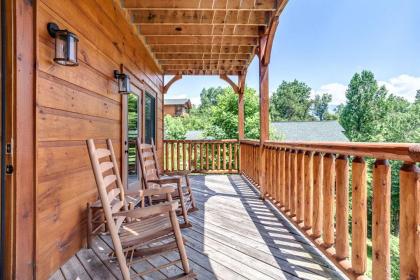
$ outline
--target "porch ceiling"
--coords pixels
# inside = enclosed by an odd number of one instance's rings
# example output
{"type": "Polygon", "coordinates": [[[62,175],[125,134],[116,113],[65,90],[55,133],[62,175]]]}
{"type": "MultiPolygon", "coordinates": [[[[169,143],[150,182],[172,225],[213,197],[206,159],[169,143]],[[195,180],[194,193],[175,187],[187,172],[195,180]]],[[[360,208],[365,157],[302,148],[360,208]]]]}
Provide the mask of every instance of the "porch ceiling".
{"type": "Polygon", "coordinates": [[[185,75],[239,75],[244,73],[256,53],[260,37],[268,34],[271,25],[276,24],[279,16],[286,4],[287,0],[152,0],[121,0],[122,7],[126,12],[130,21],[135,27],[155,57],[163,72],[170,75],[180,74],[185,75]]]}

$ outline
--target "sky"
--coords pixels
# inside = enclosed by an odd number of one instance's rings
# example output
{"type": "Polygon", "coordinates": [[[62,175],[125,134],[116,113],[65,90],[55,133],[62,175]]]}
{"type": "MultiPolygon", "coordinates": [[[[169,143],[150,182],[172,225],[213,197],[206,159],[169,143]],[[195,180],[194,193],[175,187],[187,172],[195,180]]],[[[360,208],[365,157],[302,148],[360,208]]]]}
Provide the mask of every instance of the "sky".
{"type": "MultiPolygon", "coordinates": [[[[280,18],[280,23],[276,33],[269,69],[269,80],[270,94],[284,81],[291,81],[297,79],[306,83],[312,88],[312,95],[328,92],[333,95],[332,105],[345,102],[345,92],[350,79],[355,73],[371,69],[380,85],[385,85],[390,92],[413,101],[417,89],[420,89],[420,0],[414,0],[299,0],[290,0],[280,18]]],[[[214,86],[229,86],[217,76],[186,76],[173,84],[165,98],[190,98],[194,104],[199,104],[199,96],[202,89],[214,86]]],[[[247,85],[258,90],[258,61],[255,57],[249,67],[246,81],[247,85]]],[[[170,80],[170,75],[165,80],[170,80]]]]}

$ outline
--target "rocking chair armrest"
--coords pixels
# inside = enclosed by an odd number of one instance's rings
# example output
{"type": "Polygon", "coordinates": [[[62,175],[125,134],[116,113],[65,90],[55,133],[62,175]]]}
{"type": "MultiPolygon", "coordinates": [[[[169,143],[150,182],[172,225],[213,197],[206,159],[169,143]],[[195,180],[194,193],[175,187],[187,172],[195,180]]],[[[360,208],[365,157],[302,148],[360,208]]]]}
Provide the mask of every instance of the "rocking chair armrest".
{"type": "Polygon", "coordinates": [[[162,185],[167,184],[177,183],[180,182],[181,178],[179,177],[168,177],[159,179],[148,180],[148,183],[154,183],[162,185]]]}
{"type": "Polygon", "coordinates": [[[140,197],[157,195],[164,194],[169,194],[175,191],[175,187],[171,186],[168,186],[164,187],[141,190],[139,191],[140,193],[140,197]]]}
{"type": "Polygon", "coordinates": [[[174,171],[164,172],[163,175],[172,176],[187,176],[192,173],[191,172],[190,170],[186,170],[182,171],[174,171]]]}
{"type": "Polygon", "coordinates": [[[171,202],[167,202],[156,205],[146,207],[142,208],[135,208],[134,210],[122,211],[113,214],[113,217],[117,217],[121,216],[129,218],[136,218],[138,219],[145,218],[156,215],[161,214],[167,213],[171,211],[175,211],[178,207],[178,202],[176,201],[169,201],[171,202]]]}

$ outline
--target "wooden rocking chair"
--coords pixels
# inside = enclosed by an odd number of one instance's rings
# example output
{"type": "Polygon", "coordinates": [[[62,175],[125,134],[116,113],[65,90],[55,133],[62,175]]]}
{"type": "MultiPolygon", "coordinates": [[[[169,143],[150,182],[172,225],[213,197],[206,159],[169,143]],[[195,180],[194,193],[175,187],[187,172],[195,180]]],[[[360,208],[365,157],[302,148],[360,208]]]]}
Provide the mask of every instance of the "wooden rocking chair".
{"type": "MultiPolygon", "coordinates": [[[[180,209],[178,209],[178,213],[183,216],[184,222],[180,227],[190,227],[191,225],[188,219],[188,213],[198,210],[196,206],[190,184],[189,175],[188,177],[189,171],[181,172],[176,172],[165,174],[160,169],[154,144],[145,144],[141,143],[140,138],[137,138],[137,149],[140,161],[142,172],[142,181],[145,189],[154,189],[159,188],[165,185],[176,185],[177,189],[173,195],[173,199],[179,200],[180,205],[180,209]],[[185,177],[186,186],[182,187],[182,177],[185,177]]],[[[161,203],[165,198],[160,195],[149,197],[150,204],[161,203]]]]}
{"type": "Polygon", "coordinates": [[[92,166],[106,221],[107,227],[110,233],[114,247],[114,253],[118,261],[124,280],[130,279],[130,268],[132,264],[143,261],[150,257],[177,250],[181,258],[168,263],[162,266],[150,269],[140,273],[132,273],[133,276],[142,276],[175,264],[181,261],[184,273],[173,279],[193,279],[195,276],[190,269],[184,243],[175,211],[178,207],[178,202],[172,200],[171,194],[175,189],[171,187],[149,190],[138,190],[143,205],[145,196],[166,195],[167,201],[158,205],[133,209],[129,208],[118,172],[118,167],[115,162],[109,161],[109,157],[115,157],[111,141],[107,140],[107,148],[96,148],[93,139],[88,139],[87,143],[92,166]]]}

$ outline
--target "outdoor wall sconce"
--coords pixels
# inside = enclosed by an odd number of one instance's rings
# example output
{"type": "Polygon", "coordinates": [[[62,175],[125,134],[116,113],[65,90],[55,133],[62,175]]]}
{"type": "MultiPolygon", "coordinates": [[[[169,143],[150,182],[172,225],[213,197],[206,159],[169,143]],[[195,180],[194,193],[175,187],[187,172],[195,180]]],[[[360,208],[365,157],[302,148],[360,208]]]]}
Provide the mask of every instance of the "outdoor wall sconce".
{"type": "Polygon", "coordinates": [[[114,76],[118,81],[118,92],[121,94],[129,94],[131,91],[130,77],[128,75],[121,72],[117,70],[114,70],[114,76]]]}
{"type": "Polygon", "coordinates": [[[77,57],[78,42],[79,40],[77,36],[73,33],[67,30],[60,30],[57,24],[53,23],[48,23],[47,27],[49,35],[55,39],[55,54],[54,61],[60,65],[69,66],[78,66],[77,57]]]}

